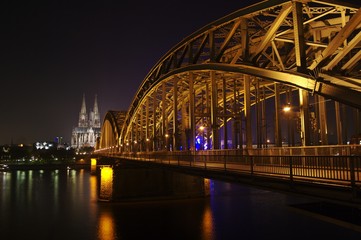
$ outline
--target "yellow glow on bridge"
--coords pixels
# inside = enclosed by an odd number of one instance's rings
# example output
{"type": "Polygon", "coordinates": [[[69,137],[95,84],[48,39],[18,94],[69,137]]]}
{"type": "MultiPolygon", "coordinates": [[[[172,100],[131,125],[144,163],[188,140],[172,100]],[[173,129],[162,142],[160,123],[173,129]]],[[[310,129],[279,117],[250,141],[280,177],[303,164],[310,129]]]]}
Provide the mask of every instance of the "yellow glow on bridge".
{"type": "Polygon", "coordinates": [[[97,159],[95,158],[91,158],[91,173],[95,173],[96,171],[97,159]]]}
{"type": "Polygon", "coordinates": [[[100,169],[100,186],[99,199],[102,200],[111,200],[113,191],[113,170],[111,167],[107,166],[102,166],[100,169]]]}

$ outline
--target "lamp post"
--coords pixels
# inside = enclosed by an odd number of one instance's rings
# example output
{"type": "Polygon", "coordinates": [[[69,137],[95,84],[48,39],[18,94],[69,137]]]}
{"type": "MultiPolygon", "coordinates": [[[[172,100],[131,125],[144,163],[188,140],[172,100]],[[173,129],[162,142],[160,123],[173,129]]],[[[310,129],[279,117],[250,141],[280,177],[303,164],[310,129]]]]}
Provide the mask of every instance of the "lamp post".
{"type": "Polygon", "coordinates": [[[149,149],[149,143],[150,139],[148,138],[146,138],[146,150],[148,153],[149,149]]]}
{"type": "Polygon", "coordinates": [[[165,148],[168,152],[168,146],[169,148],[168,144],[169,134],[167,133],[165,134],[166,144],[165,148]]]}
{"type": "Polygon", "coordinates": [[[290,104],[287,104],[287,105],[283,107],[283,111],[287,116],[287,121],[288,137],[288,145],[290,148],[291,144],[291,140],[290,142],[291,136],[291,124],[290,120],[291,108],[290,104]]]}

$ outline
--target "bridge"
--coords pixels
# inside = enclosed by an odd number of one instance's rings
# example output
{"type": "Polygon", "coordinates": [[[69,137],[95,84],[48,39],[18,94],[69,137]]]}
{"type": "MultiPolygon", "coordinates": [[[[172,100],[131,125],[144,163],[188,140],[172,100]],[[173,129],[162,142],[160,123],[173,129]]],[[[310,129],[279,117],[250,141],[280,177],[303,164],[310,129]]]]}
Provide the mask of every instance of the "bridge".
{"type": "Polygon", "coordinates": [[[147,164],[158,164],[172,168],[182,169],[203,176],[238,179],[268,179],[262,182],[282,180],[299,186],[303,184],[321,189],[338,189],[352,194],[345,198],[360,200],[361,174],[361,139],[360,135],[361,81],[361,6],[327,0],[268,0],[238,10],[203,27],[178,43],[163,56],[146,75],[137,91],[128,111],[109,111],[104,118],[101,137],[95,152],[95,156],[104,156],[147,164]]]}

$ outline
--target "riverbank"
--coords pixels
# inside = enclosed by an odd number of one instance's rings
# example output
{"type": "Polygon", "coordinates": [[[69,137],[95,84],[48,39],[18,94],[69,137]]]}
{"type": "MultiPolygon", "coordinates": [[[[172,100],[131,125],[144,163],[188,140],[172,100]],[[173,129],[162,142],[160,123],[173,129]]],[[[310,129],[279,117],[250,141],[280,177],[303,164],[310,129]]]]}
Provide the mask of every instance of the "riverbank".
{"type": "Polygon", "coordinates": [[[46,169],[48,170],[73,169],[90,168],[90,164],[86,163],[37,163],[26,164],[22,163],[6,163],[7,167],[8,165],[7,171],[16,170],[39,170],[46,169]]]}

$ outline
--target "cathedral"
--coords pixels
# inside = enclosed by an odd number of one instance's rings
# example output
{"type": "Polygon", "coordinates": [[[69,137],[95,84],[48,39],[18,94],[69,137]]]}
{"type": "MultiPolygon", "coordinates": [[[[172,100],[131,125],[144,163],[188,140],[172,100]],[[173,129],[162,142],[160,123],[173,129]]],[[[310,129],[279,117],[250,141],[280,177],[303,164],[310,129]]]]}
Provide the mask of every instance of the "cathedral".
{"type": "Polygon", "coordinates": [[[97,99],[97,95],[95,95],[94,107],[91,111],[90,109],[89,116],[86,109],[85,94],[83,97],[81,108],[79,115],[78,127],[73,128],[72,134],[71,143],[72,148],[77,149],[84,147],[95,147],[97,142],[98,137],[100,137],[101,124],[100,121],[100,114],[98,108],[97,99]]]}

